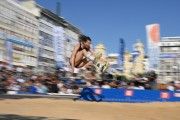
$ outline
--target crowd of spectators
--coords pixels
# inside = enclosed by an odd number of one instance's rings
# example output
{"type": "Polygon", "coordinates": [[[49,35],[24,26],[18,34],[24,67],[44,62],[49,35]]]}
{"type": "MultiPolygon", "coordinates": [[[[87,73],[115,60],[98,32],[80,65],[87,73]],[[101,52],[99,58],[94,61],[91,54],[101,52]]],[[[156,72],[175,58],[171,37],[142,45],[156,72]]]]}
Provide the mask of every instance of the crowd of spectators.
{"type": "Polygon", "coordinates": [[[1,68],[0,73],[0,91],[1,93],[16,94],[49,94],[53,93],[66,94],[75,94],[79,93],[79,86],[78,86],[71,80],[72,81],[65,84],[65,82],[61,80],[60,79],[56,74],[51,74],[47,73],[42,75],[36,75],[30,72],[31,73],[25,72],[18,72],[18,71],[14,69],[8,70],[8,69],[4,67],[5,68],[1,68]]]}
{"type": "MultiPolygon", "coordinates": [[[[57,94],[61,95],[68,94],[79,94],[84,87],[97,88],[101,88],[108,89],[110,88],[119,89],[123,88],[128,89],[134,89],[143,90],[147,89],[149,90],[154,89],[154,85],[155,81],[151,81],[146,78],[136,78],[130,81],[116,80],[109,79],[109,78],[101,80],[97,80],[95,74],[91,73],[87,73],[86,77],[78,77],[75,75],[70,76],[72,77],[66,77],[59,72],[54,73],[56,74],[45,73],[47,74],[38,75],[34,74],[31,72],[26,71],[22,71],[20,72],[15,69],[8,69],[4,67],[1,67],[0,72],[0,93],[17,94],[57,94]]],[[[171,91],[180,90],[180,82],[178,81],[174,81],[176,82],[171,82],[164,87],[163,90],[169,90],[171,91]]]]}

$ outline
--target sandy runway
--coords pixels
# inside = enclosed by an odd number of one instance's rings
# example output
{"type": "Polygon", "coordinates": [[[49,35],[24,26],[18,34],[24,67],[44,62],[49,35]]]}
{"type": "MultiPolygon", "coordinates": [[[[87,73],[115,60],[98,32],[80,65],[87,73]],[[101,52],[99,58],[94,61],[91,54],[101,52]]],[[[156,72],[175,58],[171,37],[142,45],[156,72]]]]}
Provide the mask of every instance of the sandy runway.
{"type": "Polygon", "coordinates": [[[180,103],[114,103],[92,102],[76,101],[68,100],[48,99],[43,98],[39,99],[4,99],[0,100],[0,120],[13,120],[17,119],[22,120],[180,120],[180,103]]]}

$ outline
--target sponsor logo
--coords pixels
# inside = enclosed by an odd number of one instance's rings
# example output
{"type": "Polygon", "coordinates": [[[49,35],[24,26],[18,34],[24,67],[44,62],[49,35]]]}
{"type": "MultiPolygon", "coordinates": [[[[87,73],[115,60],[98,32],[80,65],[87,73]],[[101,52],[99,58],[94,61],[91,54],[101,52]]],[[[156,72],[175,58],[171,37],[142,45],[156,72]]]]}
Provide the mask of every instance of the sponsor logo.
{"type": "Polygon", "coordinates": [[[174,93],[174,97],[180,97],[180,93],[174,93]]]}
{"type": "Polygon", "coordinates": [[[125,96],[133,96],[133,91],[131,90],[126,90],[125,92],[125,96]]]}
{"type": "Polygon", "coordinates": [[[100,89],[95,89],[95,93],[97,94],[101,94],[102,92],[102,90],[100,89]]]}
{"type": "Polygon", "coordinates": [[[161,92],[161,93],[160,97],[164,99],[168,99],[170,97],[169,93],[165,92],[161,92]]]}

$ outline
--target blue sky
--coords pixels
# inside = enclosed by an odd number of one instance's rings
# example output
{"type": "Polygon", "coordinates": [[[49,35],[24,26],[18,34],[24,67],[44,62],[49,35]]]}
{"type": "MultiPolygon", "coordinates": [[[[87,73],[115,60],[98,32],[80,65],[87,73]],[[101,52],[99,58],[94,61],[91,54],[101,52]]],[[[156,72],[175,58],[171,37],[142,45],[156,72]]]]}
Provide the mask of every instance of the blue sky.
{"type": "MultiPolygon", "coordinates": [[[[104,43],[107,49],[107,53],[118,52],[119,46],[119,38],[123,38],[125,41],[127,50],[132,51],[132,45],[139,39],[144,43],[146,48],[146,36],[145,25],[155,23],[160,23],[160,31],[161,37],[172,36],[180,36],[180,0],[60,0],[61,4],[61,16],[76,26],[85,34],[91,37],[94,45],[100,43],[104,43]]],[[[52,11],[55,11],[56,3],[59,0],[36,0],[38,4],[52,11]]]]}

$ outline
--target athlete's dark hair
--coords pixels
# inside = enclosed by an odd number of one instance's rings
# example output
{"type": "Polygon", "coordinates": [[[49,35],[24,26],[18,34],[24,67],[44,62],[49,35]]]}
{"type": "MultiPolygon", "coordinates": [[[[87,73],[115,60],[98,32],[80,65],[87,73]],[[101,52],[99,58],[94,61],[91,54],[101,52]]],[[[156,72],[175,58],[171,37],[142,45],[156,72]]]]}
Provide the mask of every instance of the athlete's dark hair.
{"type": "Polygon", "coordinates": [[[83,35],[80,35],[79,38],[79,42],[82,42],[91,41],[91,38],[87,36],[83,35]]]}

